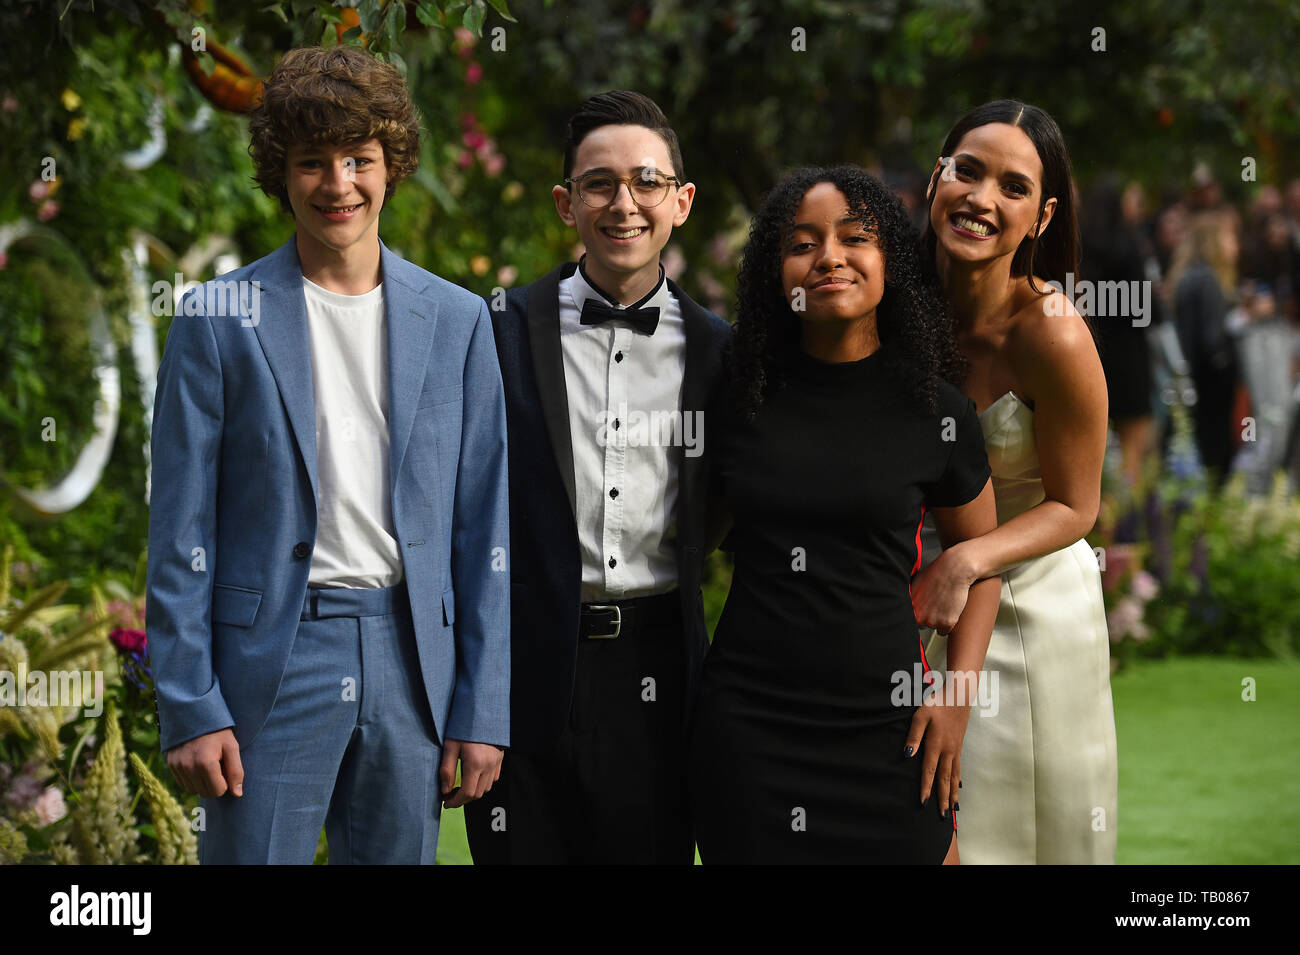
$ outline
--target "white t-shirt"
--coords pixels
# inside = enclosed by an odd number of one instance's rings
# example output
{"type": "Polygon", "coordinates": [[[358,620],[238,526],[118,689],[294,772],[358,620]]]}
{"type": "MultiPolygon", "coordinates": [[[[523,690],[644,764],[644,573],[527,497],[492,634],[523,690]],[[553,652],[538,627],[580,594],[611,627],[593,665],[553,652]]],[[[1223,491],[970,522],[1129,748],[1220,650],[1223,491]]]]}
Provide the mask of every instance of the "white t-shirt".
{"type": "Polygon", "coordinates": [[[318,530],[307,582],[313,587],[371,588],[394,586],[402,580],[403,570],[392,513],[389,472],[388,360],[382,283],[366,294],[346,295],[328,290],[304,278],[314,393],[318,483],[318,530]]]}

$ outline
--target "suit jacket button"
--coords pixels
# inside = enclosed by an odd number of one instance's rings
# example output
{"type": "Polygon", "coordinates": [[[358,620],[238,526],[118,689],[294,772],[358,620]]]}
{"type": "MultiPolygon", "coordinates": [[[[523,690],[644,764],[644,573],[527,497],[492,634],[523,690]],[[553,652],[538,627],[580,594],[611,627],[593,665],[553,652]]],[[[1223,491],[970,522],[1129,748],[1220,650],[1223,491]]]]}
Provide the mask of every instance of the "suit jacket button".
{"type": "Polygon", "coordinates": [[[293,552],[294,559],[305,559],[311,552],[311,546],[306,542],[299,542],[294,545],[293,552]]]}

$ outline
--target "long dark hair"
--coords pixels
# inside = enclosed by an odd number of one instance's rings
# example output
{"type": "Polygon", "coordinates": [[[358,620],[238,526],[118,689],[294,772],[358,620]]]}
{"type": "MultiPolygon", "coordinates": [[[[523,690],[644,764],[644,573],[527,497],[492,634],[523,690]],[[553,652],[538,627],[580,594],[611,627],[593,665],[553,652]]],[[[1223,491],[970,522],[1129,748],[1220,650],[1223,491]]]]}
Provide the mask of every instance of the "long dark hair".
{"type": "Polygon", "coordinates": [[[740,415],[752,419],[768,395],[782,385],[792,357],[800,350],[800,319],[789,306],[781,281],[783,253],[790,236],[798,206],[809,189],[821,182],[831,183],[845,195],[851,213],[874,235],[883,255],[887,279],[876,316],[885,368],[899,375],[907,393],[931,414],[936,410],[939,378],[958,384],[966,367],[956,348],[953,321],[935,272],[932,256],[927,256],[903,204],[878,180],[853,164],[830,168],[802,167],[787,174],[768,194],[753,221],[738,273],[737,318],[727,357],[731,393],[740,415]]]}
{"type": "MultiPolygon", "coordinates": [[[[951,156],[964,136],[973,129],[992,123],[1003,123],[1020,128],[1034,145],[1043,167],[1038,215],[1041,220],[1047,199],[1056,198],[1057,204],[1051,223],[1040,235],[1027,236],[1016,251],[1011,264],[1011,275],[1017,277],[1028,276],[1031,289],[1040,295],[1044,290],[1035,285],[1035,278],[1066,284],[1065,275],[1072,272],[1077,280],[1079,276],[1080,243],[1071,164],[1062,133],[1053,118],[1042,109],[1016,100],[1004,99],[986,103],[971,110],[953,126],[944,142],[940,156],[951,156]]],[[[925,242],[931,261],[935,259],[937,240],[929,215],[934,199],[935,189],[930,189],[927,195],[925,242]]]]}

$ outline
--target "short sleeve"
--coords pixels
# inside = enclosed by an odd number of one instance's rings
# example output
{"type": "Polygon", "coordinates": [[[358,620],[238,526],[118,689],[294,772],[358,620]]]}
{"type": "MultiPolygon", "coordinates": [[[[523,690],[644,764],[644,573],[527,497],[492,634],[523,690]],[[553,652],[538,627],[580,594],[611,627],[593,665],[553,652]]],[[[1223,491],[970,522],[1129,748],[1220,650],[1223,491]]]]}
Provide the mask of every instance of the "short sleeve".
{"type": "Polygon", "coordinates": [[[942,440],[950,446],[946,465],[939,479],[922,487],[927,507],[955,507],[970,503],[982,491],[990,476],[982,426],[973,401],[965,396],[959,396],[964,406],[955,402],[948,404],[949,411],[940,418],[942,440]],[[951,409],[962,408],[962,415],[954,419],[951,409]]]}

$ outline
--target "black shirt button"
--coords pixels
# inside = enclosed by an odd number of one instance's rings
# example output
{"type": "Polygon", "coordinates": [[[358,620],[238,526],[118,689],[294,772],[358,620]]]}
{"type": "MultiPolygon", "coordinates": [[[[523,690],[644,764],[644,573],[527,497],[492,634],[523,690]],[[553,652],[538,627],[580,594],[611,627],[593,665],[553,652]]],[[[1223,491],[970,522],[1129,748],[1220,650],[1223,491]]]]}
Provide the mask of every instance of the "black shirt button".
{"type": "Polygon", "coordinates": [[[619,492],[618,492],[617,488],[611,488],[609,494],[612,499],[617,497],[619,492]]]}
{"type": "Polygon", "coordinates": [[[293,552],[294,559],[305,559],[311,552],[311,546],[306,542],[299,542],[294,545],[293,552]]]}
{"type": "Polygon", "coordinates": [[[608,565],[611,569],[617,566],[617,562],[616,558],[610,557],[608,563],[608,565]]]}
{"type": "Polygon", "coordinates": [[[616,362],[621,362],[623,359],[623,354],[621,351],[616,353],[614,357],[616,362]]]}

